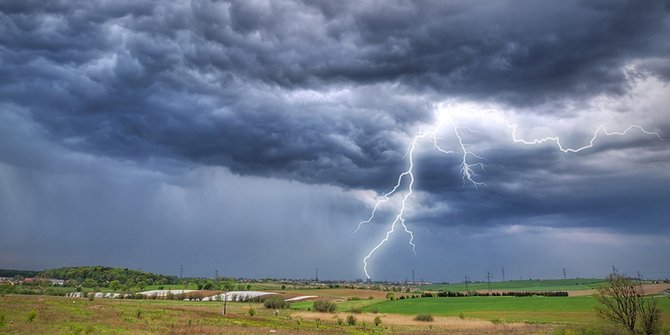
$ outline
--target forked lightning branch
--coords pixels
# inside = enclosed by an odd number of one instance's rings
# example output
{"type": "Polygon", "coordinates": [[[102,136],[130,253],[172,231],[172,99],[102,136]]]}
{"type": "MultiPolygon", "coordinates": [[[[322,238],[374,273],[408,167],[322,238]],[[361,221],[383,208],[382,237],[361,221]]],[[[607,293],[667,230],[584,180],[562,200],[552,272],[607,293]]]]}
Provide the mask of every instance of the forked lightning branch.
{"type": "MultiPolygon", "coordinates": [[[[407,169],[399,174],[395,186],[388,192],[378,197],[367,220],[359,222],[354,232],[358,232],[364,224],[372,223],[376,217],[377,211],[395,195],[404,192],[398,207],[393,211],[394,215],[389,227],[384,236],[367,254],[363,259],[363,271],[367,279],[371,279],[368,270],[369,261],[378,250],[382,248],[396,230],[400,228],[409,235],[409,244],[412,248],[412,252],[416,254],[416,246],[414,242],[414,234],[408,227],[406,223],[406,210],[408,206],[408,201],[414,192],[414,182],[415,152],[418,145],[422,142],[428,141],[437,152],[444,154],[453,154],[458,155],[461,175],[463,182],[471,184],[476,190],[486,186],[485,182],[481,181],[478,173],[484,170],[485,166],[481,161],[482,157],[469,150],[461,134],[461,130],[475,131],[466,127],[459,127],[454,121],[448,121],[447,123],[456,140],[457,146],[456,150],[446,150],[438,142],[438,132],[442,130],[442,123],[429,130],[420,129],[418,133],[411,140],[406,158],[408,164],[407,169]]],[[[518,125],[505,121],[507,127],[511,129],[511,140],[515,143],[527,145],[538,145],[549,143],[554,145],[563,153],[577,153],[594,147],[600,136],[624,136],[634,131],[655,137],[658,141],[664,141],[658,132],[650,131],[639,125],[632,124],[620,131],[610,131],[603,125],[597,126],[589,142],[583,146],[572,148],[564,146],[559,136],[551,136],[529,140],[517,137],[518,125]]]]}

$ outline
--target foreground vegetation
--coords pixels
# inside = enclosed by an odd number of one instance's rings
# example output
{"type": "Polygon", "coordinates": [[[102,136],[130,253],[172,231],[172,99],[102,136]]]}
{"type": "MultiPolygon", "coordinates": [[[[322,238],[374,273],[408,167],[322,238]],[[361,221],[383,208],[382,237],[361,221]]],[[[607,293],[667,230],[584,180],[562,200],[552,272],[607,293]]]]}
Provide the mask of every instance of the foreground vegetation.
{"type": "MultiPolygon", "coordinates": [[[[415,321],[421,325],[412,324],[413,317],[399,320],[392,315],[370,314],[340,314],[268,309],[259,303],[228,303],[226,316],[221,315],[222,307],[221,302],[196,302],[161,300],[146,300],[70,299],[62,297],[7,295],[0,297],[0,334],[169,334],[350,334],[434,334],[445,333],[444,320],[415,321]]],[[[549,325],[511,327],[500,325],[475,323],[478,328],[472,329],[461,325],[448,332],[454,334],[524,334],[529,333],[550,334],[553,328],[549,325]]]]}

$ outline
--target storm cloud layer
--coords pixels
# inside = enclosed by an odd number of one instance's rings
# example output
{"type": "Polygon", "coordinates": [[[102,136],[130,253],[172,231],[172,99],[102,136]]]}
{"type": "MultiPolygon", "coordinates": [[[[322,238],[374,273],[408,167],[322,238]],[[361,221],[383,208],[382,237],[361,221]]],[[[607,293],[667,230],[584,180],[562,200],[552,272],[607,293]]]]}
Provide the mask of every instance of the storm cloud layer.
{"type": "MultiPolygon", "coordinates": [[[[426,250],[439,250],[440,240],[427,238],[455,228],[465,239],[489,234],[550,235],[557,229],[601,236],[663,236],[654,252],[669,256],[670,188],[670,145],[639,132],[616,138],[599,138],[593,150],[567,156],[549,144],[533,147],[513,143],[507,121],[519,124],[519,137],[561,136],[566,145],[577,147],[587,144],[599,123],[619,132],[633,122],[670,139],[670,39],[670,6],[667,1],[130,1],[9,1],[0,2],[0,217],[5,231],[0,265],[66,264],[72,251],[53,242],[61,238],[75,244],[99,228],[133,233],[139,240],[126,242],[130,250],[157,231],[156,238],[176,242],[172,230],[190,247],[212,234],[184,234],[191,228],[196,231],[235,232],[239,237],[265,230],[288,237],[309,226],[314,235],[313,248],[336,235],[343,245],[320,251],[324,259],[337,259],[338,252],[346,253],[352,263],[334,266],[332,276],[355,276],[359,256],[370,244],[353,244],[348,233],[367,213],[375,194],[388,191],[407,164],[407,147],[414,133],[447,119],[459,126],[467,144],[487,167],[477,177],[489,186],[479,191],[461,180],[458,154],[445,156],[430,150],[430,142],[423,143],[417,161],[417,192],[407,221],[424,230],[426,250]],[[61,250],[63,257],[41,262],[37,255],[21,259],[6,246],[36,248],[30,237],[47,226],[52,233],[39,242],[47,250],[61,250]],[[315,202],[300,211],[294,205],[305,200],[281,197],[298,192],[315,202]],[[208,184],[236,184],[226,192],[210,190],[208,184]],[[301,218],[278,214],[286,208],[303,213],[301,218]],[[164,217],[165,205],[178,213],[164,217]],[[235,190],[249,189],[236,197],[235,190]],[[101,197],[85,197],[91,191],[101,197]]],[[[452,127],[437,129],[442,146],[459,151],[452,127]]],[[[206,256],[201,266],[215,262],[216,247],[196,247],[206,256]]],[[[406,270],[410,259],[383,275],[392,276],[406,270]]],[[[279,248],[287,258],[298,250],[269,244],[267,250],[279,248]]],[[[75,250],[91,250],[106,243],[95,240],[75,250]]],[[[122,261],[98,256],[79,262],[122,261]]],[[[291,276],[299,270],[272,273],[291,276]]],[[[237,274],[251,271],[241,264],[237,274]]],[[[433,277],[447,275],[435,270],[433,277]]]]}

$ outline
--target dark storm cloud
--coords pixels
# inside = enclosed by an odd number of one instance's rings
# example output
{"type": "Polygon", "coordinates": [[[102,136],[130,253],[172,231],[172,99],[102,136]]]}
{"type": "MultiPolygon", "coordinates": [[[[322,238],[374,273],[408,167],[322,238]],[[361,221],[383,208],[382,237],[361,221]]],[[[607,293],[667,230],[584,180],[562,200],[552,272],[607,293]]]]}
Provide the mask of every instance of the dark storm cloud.
{"type": "Polygon", "coordinates": [[[588,1],[552,3],[532,1],[490,2],[300,2],[288,1],[176,2],[4,1],[0,6],[0,79],[0,97],[5,103],[26,108],[52,138],[76,149],[110,156],[141,160],[151,157],[171,157],[196,163],[227,166],[237,173],[285,177],[308,182],[379,188],[402,164],[403,143],[395,136],[413,132],[416,124],[430,119],[432,97],[478,97],[505,103],[526,105],[556,99],[578,99],[600,93],[623,93],[628,85],[621,68],[633,60],[647,60],[645,71],[663,76],[667,71],[665,62],[656,60],[669,52],[667,3],[660,1],[588,1]]]}

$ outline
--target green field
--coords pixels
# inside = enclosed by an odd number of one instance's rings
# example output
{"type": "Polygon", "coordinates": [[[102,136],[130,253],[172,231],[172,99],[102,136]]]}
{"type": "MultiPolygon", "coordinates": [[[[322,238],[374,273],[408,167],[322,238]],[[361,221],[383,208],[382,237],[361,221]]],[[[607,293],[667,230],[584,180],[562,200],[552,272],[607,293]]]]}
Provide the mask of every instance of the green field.
{"type": "MultiPolygon", "coordinates": [[[[537,280],[518,280],[499,282],[491,282],[491,290],[518,291],[569,291],[594,289],[607,283],[605,279],[582,278],[578,279],[537,280]]],[[[423,290],[430,290],[435,291],[439,290],[450,291],[464,291],[468,290],[477,291],[488,290],[488,283],[484,282],[468,283],[467,289],[465,283],[449,284],[436,284],[419,287],[423,290]]]]}
{"type": "MultiPolygon", "coordinates": [[[[413,315],[425,313],[434,315],[453,316],[462,316],[466,318],[476,318],[490,320],[496,320],[532,322],[583,323],[596,321],[597,317],[595,310],[597,302],[593,296],[569,297],[545,297],[533,296],[531,297],[468,297],[446,298],[419,298],[379,302],[365,306],[364,311],[376,311],[380,313],[388,313],[413,315]]],[[[670,298],[664,297],[658,299],[659,305],[664,312],[663,317],[666,322],[670,322],[670,298]]]]}
{"type": "MultiPolygon", "coordinates": [[[[364,309],[365,307],[383,302],[384,300],[375,299],[377,300],[356,300],[337,303],[337,312],[348,312],[354,309],[364,309]]],[[[313,301],[304,301],[302,302],[296,302],[291,304],[291,309],[300,310],[307,310],[311,309],[313,305],[313,301]]]]}
{"type": "Polygon", "coordinates": [[[221,316],[222,302],[195,302],[164,300],[126,300],[96,299],[92,301],[85,299],[71,299],[60,297],[16,295],[0,296],[0,335],[11,334],[60,334],[64,335],[77,334],[173,334],[177,335],[196,334],[268,334],[272,331],[282,334],[361,334],[380,333],[360,326],[338,325],[335,320],[325,318],[321,321],[291,319],[290,310],[280,310],[276,316],[274,310],[263,308],[262,304],[246,303],[227,303],[227,316],[221,316]],[[255,315],[251,317],[247,311],[254,307],[255,315]]]}

